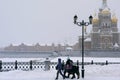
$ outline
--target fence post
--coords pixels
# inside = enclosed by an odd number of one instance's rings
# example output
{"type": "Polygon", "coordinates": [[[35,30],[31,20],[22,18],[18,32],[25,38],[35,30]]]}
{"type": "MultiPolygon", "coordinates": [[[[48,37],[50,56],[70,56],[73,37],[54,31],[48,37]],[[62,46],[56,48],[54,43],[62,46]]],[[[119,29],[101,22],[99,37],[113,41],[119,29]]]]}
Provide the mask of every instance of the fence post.
{"type": "Polygon", "coordinates": [[[91,60],[91,64],[93,64],[93,60],[91,60]]]}
{"type": "Polygon", "coordinates": [[[108,61],[106,59],[106,65],[108,65],[108,61]]]}
{"type": "Polygon", "coordinates": [[[18,67],[17,64],[18,64],[16,59],[15,63],[15,67],[16,71],[18,67]]]}
{"type": "Polygon", "coordinates": [[[50,70],[50,66],[51,62],[50,62],[49,58],[46,58],[45,62],[44,60],[45,68],[46,72],[48,70],[50,70]]]}
{"type": "Polygon", "coordinates": [[[2,60],[0,60],[0,72],[2,69],[2,60]]]}
{"type": "Polygon", "coordinates": [[[33,67],[32,66],[32,60],[30,60],[30,69],[31,71],[33,67]]]}
{"type": "Polygon", "coordinates": [[[79,60],[77,60],[77,66],[79,66],[79,60]]]}

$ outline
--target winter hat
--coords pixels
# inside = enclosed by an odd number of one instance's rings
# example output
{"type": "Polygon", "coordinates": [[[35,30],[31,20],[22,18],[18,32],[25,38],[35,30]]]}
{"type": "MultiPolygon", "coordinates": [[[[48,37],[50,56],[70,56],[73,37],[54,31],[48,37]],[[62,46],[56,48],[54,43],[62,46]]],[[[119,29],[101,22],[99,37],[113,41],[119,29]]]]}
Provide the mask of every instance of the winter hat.
{"type": "Polygon", "coordinates": [[[61,59],[59,58],[58,57],[58,62],[61,63],[61,59]]]}

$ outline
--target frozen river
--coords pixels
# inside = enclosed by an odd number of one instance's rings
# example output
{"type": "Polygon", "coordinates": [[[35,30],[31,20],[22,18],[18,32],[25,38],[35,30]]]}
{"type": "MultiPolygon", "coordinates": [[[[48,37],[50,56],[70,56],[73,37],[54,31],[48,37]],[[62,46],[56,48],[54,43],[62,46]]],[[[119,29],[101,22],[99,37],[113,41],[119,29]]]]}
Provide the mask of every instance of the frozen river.
{"type": "MultiPolygon", "coordinates": [[[[79,51],[70,51],[56,52],[58,53],[54,52],[11,52],[13,51],[5,52],[6,51],[2,52],[1,50],[0,54],[0,58],[41,58],[52,57],[65,56],[69,56],[80,57],[82,53],[79,51]]],[[[85,51],[85,57],[120,57],[120,51],[85,51]]]]}
{"type": "Polygon", "coordinates": [[[40,58],[43,57],[41,58],[45,57],[43,58],[47,57],[52,56],[53,52],[0,52],[0,58],[40,58]]]}

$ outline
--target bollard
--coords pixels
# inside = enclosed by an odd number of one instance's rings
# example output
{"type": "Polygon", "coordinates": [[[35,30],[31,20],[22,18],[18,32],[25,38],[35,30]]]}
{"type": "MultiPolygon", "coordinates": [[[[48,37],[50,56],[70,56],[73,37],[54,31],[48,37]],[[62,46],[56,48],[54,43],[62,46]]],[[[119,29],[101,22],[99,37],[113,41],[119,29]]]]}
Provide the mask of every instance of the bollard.
{"type": "Polygon", "coordinates": [[[106,59],[106,65],[108,65],[108,61],[106,59]]]}
{"type": "Polygon", "coordinates": [[[31,71],[33,67],[32,66],[32,60],[30,60],[30,69],[31,71]]]}
{"type": "Polygon", "coordinates": [[[91,60],[91,64],[93,64],[93,60],[91,60]]]}
{"type": "Polygon", "coordinates": [[[51,70],[50,69],[50,63],[51,63],[49,59],[50,58],[46,58],[45,62],[44,60],[45,67],[45,71],[51,70]]]}
{"type": "Polygon", "coordinates": [[[17,64],[18,64],[16,59],[15,63],[15,67],[16,71],[18,67],[17,64]]]}
{"type": "Polygon", "coordinates": [[[79,66],[79,60],[77,60],[77,66],[79,66]]]}
{"type": "Polygon", "coordinates": [[[0,72],[2,69],[2,60],[0,60],[0,72]]]}

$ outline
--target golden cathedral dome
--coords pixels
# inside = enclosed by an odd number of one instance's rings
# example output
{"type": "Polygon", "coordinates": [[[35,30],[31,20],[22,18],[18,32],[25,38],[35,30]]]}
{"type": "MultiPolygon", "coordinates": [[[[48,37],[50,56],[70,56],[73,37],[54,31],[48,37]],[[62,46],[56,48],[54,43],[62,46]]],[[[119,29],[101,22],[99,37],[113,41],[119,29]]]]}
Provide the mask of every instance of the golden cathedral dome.
{"type": "Polygon", "coordinates": [[[104,14],[109,14],[110,12],[109,8],[105,8],[104,11],[103,9],[101,13],[104,14]]]}
{"type": "Polygon", "coordinates": [[[95,12],[94,17],[92,21],[94,23],[98,23],[99,21],[98,17],[97,16],[95,12]]]}
{"type": "Polygon", "coordinates": [[[97,18],[93,18],[92,22],[94,23],[98,23],[99,21],[99,19],[97,18]]]}
{"type": "Polygon", "coordinates": [[[114,14],[111,19],[111,20],[113,23],[117,23],[118,20],[116,16],[114,15],[116,14],[114,14]]]}

